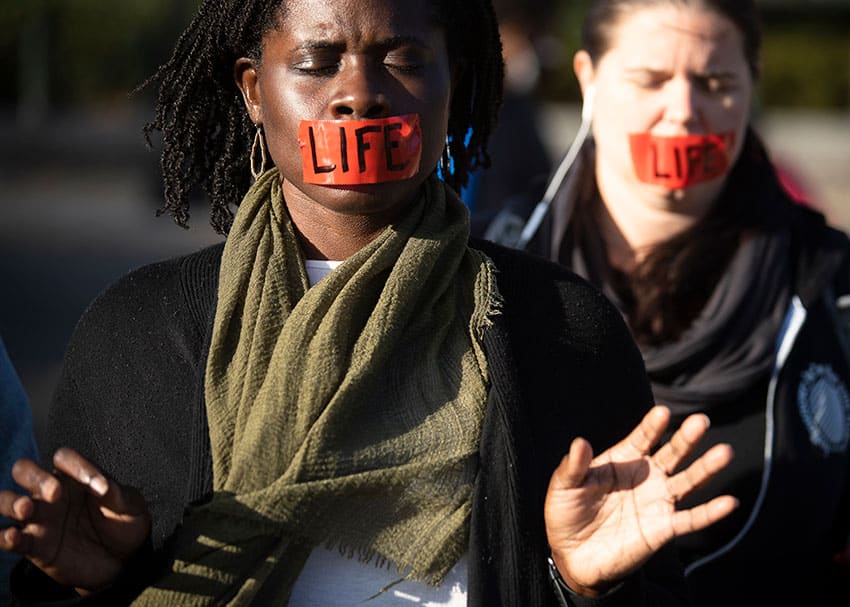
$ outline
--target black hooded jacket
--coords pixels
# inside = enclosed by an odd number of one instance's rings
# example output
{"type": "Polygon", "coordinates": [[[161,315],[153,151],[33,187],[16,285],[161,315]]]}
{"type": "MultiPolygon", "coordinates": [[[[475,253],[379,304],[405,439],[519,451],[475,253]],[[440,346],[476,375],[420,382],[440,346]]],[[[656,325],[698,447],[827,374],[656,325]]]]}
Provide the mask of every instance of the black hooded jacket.
{"type": "MultiPolygon", "coordinates": [[[[696,501],[721,492],[738,496],[742,504],[734,514],[714,527],[677,541],[695,603],[701,606],[801,605],[850,606],[850,389],[850,354],[847,319],[850,308],[850,242],[844,234],[828,226],[821,213],[792,202],[782,189],[757,137],[751,132],[742,155],[723,195],[770,215],[764,221],[788,235],[787,255],[778,262],[786,265],[789,288],[784,321],[772,337],[773,357],[768,369],[746,392],[710,408],[711,425],[706,443],[730,442],[736,452],[735,460],[712,484],[689,498],[696,501]]],[[[570,246],[577,202],[587,195],[593,157],[592,143],[586,144],[582,157],[557,193],[550,213],[533,246],[538,252],[571,267],[570,246]]]]}

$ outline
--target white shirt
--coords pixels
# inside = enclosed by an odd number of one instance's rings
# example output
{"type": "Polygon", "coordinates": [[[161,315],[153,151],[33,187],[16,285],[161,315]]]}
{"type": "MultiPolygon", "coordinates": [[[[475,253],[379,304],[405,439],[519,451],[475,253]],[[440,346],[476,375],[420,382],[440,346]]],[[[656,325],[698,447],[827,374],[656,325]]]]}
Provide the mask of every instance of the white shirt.
{"type": "Polygon", "coordinates": [[[413,605],[424,607],[467,607],[467,556],[463,557],[447,575],[439,588],[415,581],[398,581],[403,577],[394,566],[382,567],[342,556],[338,550],[318,547],[313,550],[294,585],[289,603],[290,607],[390,607],[413,605]]]}
{"type": "Polygon", "coordinates": [[[313,286],[326,276],[333,270],[343,263],[342,261],[318,260],[305,260],[305,267],[311,288],[313,286]]]}

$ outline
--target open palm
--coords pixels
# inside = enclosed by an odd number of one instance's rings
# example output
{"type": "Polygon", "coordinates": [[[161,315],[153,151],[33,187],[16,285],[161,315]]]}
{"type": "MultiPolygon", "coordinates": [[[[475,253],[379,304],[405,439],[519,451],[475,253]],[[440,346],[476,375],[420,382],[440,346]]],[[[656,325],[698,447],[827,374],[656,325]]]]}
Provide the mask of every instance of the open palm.
{"type": "Polygon", "coordinates": [[[721,496],[687,510],[676,510],[676,503],[705,482],[732,460],[732,449],[727,445],[715,445],[681,472],[677,469],[703,436],[709,421],[704,415],[694,415],[687,418],[666,444],[652,453],[668,426],[670,414],[665,407],[654,407],[626,438],[595,458],[588,442],[580,438],[573,441],[570,450],[552,476],[546,498],[545,511],[546,528],[553,559],[566,583],[576,592],[592,595],[602,592],[639,567],[660,548],[675,537],[705,528],[729,514],[738,503],[732,496],[721,496]]]}

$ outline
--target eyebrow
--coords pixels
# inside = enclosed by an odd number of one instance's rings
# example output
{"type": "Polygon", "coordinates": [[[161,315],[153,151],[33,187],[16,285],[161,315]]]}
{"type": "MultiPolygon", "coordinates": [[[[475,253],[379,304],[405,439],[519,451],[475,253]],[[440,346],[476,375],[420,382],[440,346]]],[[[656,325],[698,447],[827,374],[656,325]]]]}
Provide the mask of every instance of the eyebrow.
{"type": "MultiPolygon", "coordinates": [[[[425,41],[415,36],[400,35],[381,40],[371,46],[384,50],[390,50],[406,46],[414,46],[426,50],[432,48],[425,41]]],[[[323,40],[308,40],[296,46],[293,50],[297,51],[306,50],[344,50],[345,46],[344,42],[339,42],[323,40]]]]}
{"type": "Polygon", "coordinates": [[[295,51],[310,50],[327,50],[340,49],[344,48],[344,44],[340,42],[316,41],[309,41],[309,40],[297,45],[293,50],[295,51]]]}
{"type": "Polygon", "coordinates": [[[377,46],[390,49],[394,48],[398,48],[402,46],[415,46],[424,49],[430,48],[430,45],[423,40],[415,36],[409,36],[403,35],[401,36],[395,36],[377,43],[377,46]]]}
{"type": "MultiPolygon", "coordinates": [[[[626,75],[649,75],[655,77],[665,77],[671,73],[666,70],[643,67],[625,69],[626,75]]],[[[702,72],[690,71],[688,75],[706,78],[722,78],[727,79],[736,77],[735,71],[709,70],[702,72]]]]}

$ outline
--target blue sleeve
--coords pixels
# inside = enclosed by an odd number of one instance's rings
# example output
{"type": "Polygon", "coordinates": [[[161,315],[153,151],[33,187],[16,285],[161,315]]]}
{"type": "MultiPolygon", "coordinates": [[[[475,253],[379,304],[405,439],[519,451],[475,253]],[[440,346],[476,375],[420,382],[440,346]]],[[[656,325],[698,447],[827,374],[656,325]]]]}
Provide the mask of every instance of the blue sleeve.
{"type": "MultiPolygon", "coordinates": [[[[21,457],[37,458],[37,451],[33,431],[31,411],[26,395],[9,358],[1,338],[0,341],[0,490],[7,490],[15,488],[11,475],[11,468],[14,462],[21,457]]],[[[7,584],[9,573],[18,559],[16,555],[0,552],[0,605],[6,605],[7,584]]],[[[10,522],[0,517],[0,527],[6,527],[10,522]]]]}
{"type": "Polygon", "coordinates": [[[9,358],[1,338],[0,341],[0,489],[12,489],[13,484],[10,473],[13,462],[21,457],[36,458],[37,454],[30,408],[26,395],[9,358]]]}

